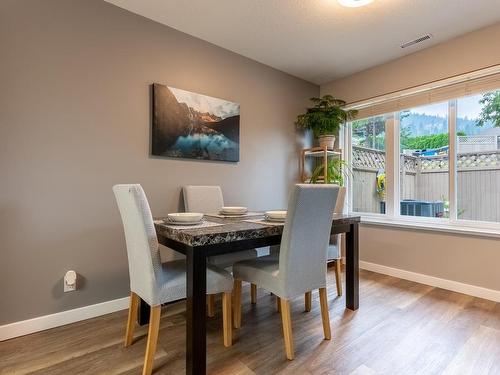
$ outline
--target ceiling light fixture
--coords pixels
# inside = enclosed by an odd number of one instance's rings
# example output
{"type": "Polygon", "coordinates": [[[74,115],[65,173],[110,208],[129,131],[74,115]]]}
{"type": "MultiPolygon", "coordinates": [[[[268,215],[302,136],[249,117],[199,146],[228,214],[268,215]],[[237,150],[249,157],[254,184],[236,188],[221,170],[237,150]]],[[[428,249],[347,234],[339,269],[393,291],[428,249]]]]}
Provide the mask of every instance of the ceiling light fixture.
{"type": "Polygon", "coordinates": [[[342,6],[349,7],[359,7],[364,6],[374,1],[372,0],[338,0],[338,1],[342,6]]]}

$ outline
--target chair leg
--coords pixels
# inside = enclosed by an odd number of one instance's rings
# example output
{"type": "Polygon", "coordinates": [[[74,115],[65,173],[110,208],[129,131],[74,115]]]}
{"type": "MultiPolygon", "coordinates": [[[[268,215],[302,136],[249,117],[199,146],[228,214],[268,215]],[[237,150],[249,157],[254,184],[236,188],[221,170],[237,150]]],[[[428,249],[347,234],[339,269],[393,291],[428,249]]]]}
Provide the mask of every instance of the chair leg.
{"type": "Polygon", "coordinates": [[[161,305],[151,307],[150,314],[150,319],[148,332],[146,352],[145,357],[143,371],[142,375],[150,375],[152,372],[154,362],[154,358],[158,339],[160,318],[161,312],[161,305]]]}
{"type": "Polygon", "coordinates": [[[311,311],[312,303],[312,293],[313,292],[309,291],[305,293],[305,312],[309,312],[311,311]]]}
{"type": "Polygon", "coordinates": [[[320,288],[319,290],[320,302],[322,319],[324,334],[324,336],[326,340],[330,340],[331,338],[331,334],[330,323],[328,305],[327,295],[326,288],[320,288]]]}
{"type": "Polygon", "coordinates": [[[135,325],[137,318],[139,299],[138,295],[131,291],[130,296],[130,302],[126,330],[124,342],[124,346],[127,347],[131,345],[133,340],[133,336],[135,325]]]}
{"type": "Polygon", "coordinates": [[[207,313],[208,317],[214,317],[215,315],[215,296],[214,294],[211,294],[207,295],[207,313]]]}
{"type": "Polygon", "coordinates": [[[335,263],[335,272],[336,282],[337,292],[338,296],[342,296],[342,279],[341,274],[342,276],[341,269],[341,260],[339,259],[334,261],[335,263]]]}
{"type": "Polygon", "coordinates": [[[252,304],[256,304],[257,298],[257,288],[256,284],[251,283],[251,302],[252,304]]]}
{"type": "Polygon", "coordinates": [[[284,338],[285,346],[286,356],[288,360],[294,360],[294,347],[292,331],[291,319],[290,308],[290,304],[289,300],[284,299],[280,299],[281,311],[282,322],[284,338]]]}
{"type": "Polygon", "coordinates": [[[281,312],[281,298],[277,296],[276,297],[277,311],[280,312],[281,312]]]}
{"type": "Polygon", "coordinates": [[[234,328],[240,328],[241,326],[241,295],[242,281],[240,280],[235,279],[234,282],[234,289],[233,287],[234,298],[233,303],[234,301],[233,312],[233,320],[234,328]]]}
{"type": "Polygon", "coordinates": [[[232,346],[232,328],[231,307],[232,309],[231,302],[231,292],[225,292],[222,296],[222,307],[223,329],[223,337],[224,347],[228,347],[232,346]]]}

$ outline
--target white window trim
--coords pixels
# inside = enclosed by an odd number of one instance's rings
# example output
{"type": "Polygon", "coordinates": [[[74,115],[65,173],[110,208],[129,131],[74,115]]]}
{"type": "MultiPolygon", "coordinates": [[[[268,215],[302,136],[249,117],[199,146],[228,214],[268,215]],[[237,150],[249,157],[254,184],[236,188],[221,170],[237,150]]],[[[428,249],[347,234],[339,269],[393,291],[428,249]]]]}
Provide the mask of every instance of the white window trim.
{"type": "Polygon", "coordinates": [[[456,137],[457,133],[456,129],[457,121],[457,99],[448,100],[448,139],[449,143],[448,156],[449,180],[448,185],[449,193],[448,201],[449,199],[449,219],[451,223],[455,223],[458,219],[457,212],[458,214],[458,199],[457,195],[458,193],[456,188],[458,183],[456,164],[457,158],[456,137]]]}
{"type": "Polygon", "coordinates": [[[385,147],[386,157],[385,155],[386,165],[386,212],[384,216],[397,217],[399,214],[400,188],[399,157],[395,157],[399,152],[399,116],[395,113],[391,113],[386,117],[385,124],[386,143],[385,147]]]}
{"type": "MultiPolygon", "coordinates": [[[[400,136],[399,111],[387,114],[386,125],[386,192],[386,214],[359,212],[353,212],[353,195],[350,178],[346,183],[348,191],[347,211],[354,215],[361,215],[362,223],[373,225],[425,230],[500,238],[500,223],[457,219],[457,182],[456,159],[457,155],[456,144],[456,131],[457,99],[449,99],[448,105],[449,159],[449,190],[450,218],[433,218],[401,215],[399,210],[400,194],[400,169],[399,163],[400,136]]],[[[347,126],[347,131],[343,131],[344,159],[351,165],[352,153],[352,131],[351,126],[347,126]]]]}
{"type": "Polygon", "coordinates": [[[376,225],[399,228],[442,232],[466,235],[474,235],[478,236],[500,238],[500,224],[488,222],[460,220],[455,221],[439,219],[410,216],[404,216],[392,217],[382,214],[371,214],[367,213],[351,212],[352,215],[357,215],[361,216],[361,224],[376,225]]]}

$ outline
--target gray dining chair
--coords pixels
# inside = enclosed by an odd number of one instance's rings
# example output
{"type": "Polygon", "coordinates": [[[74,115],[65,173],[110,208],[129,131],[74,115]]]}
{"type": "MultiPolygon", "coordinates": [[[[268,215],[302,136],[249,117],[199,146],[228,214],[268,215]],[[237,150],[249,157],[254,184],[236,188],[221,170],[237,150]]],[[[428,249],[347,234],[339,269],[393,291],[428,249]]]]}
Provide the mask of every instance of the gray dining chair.
{"type": "MultiPolygon", "coordinates": [[[[205,214],[211,214],[218,213],[224,205],[224,201],[222,191],[220,186],[202,186],[188,185],[183,187],[183,195],[185,210],[187,212],[197,212],[205,214]]],[[[235,262],[243,260],[256,258],[258,254],[256,249],[251,249],[225,254],[212,256],[208,258],[207,262],[220,268],[227,268],[232,266],[235,262]]],[[[207,296],[208,302],[207,315],[211,317],[215,314],[215,304],[213,295],[207,296]]],[[[255,285],[251,285],[251,303],[256,303],[257,289],[255,285]]]]}
{"type": "MultiPolygon", "coordinates": [[[[151,306],[146,352],[143,369],[143,374],[151,374],[159,331],[159,324],[162,304],[181,299],[186,297],[186,265],[185,260],[179,260],[161,263],[159,246],[149,205],[145,194],[140,184],[122,184],[113,186],[114,193],[122,220],[125,235],[130,279],[130,303],[125,338],[125,348],[132,344],[134,327],[137,316],[137,311],[140,297],[151,306]]],[[[226,271],[211,265],[207,265],[207,294],[223,293],[223,341],[225,346],[232,346],[231,296],[233,283],[232,276],[226,271]]]]}
{"type": "Polygon", "coordinates": [[[329,340],[331,336],[326,287],[326,264],[327,248],[330,236],[332,221],[332,216],[339,188],[333,185],[323,184],[314,185],[310,184],[298,184],[292,189],[288,205],[288,214],[284,225],[280,249],[279,258],[272,256],[266,256],[251,260],[240,261],[233,265],[233,276],[235,280],[234,295],[234,322],[236,327],[241,327],[241,282],[245,281],[253,283],[275,294],[279,299],[280,303],[286,354],[287,359],[292,360],[294,356],[294,350],[290,310],[290,300],[312,290],[319,289],[320,302],[324,334],[325,339],[329,340]]]}
{"type": "MultiPolygon", "coordinates": [[[[327,263],[333,263],[334,267],[336,281],[337,295],[342,297],[342,282],[341,259],[341,245],[342,235],[331,235],[329,245],[327,251],[327,263]]],[[[344,210],[346,191],[346,187],[339,187],[339,189],[334,210],[334,214],[342,214],[344,210]]],[[[312,292],[305,292],[305,311],[308,312],[312,309],[312,292]]],[[[272,246],[269,254],[277,258],[279,257],[279,246],[272,246]]],[[[277,307],[279,311],[280,308],[278,302],[277,307]]]]}

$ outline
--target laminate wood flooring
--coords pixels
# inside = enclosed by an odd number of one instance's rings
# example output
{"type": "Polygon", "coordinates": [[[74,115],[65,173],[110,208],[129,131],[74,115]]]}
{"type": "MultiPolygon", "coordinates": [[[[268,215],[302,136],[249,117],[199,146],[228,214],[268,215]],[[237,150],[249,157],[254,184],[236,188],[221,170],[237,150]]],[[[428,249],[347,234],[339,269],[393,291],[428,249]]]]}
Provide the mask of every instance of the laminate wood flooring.
{"type": "MultiPolygon", "coordinates": [[[[311,312],[304,313],[304,298],[298,298],[291,303],[293,332],[295,347],[295,361],[286,361],[280,316],[276,309],[275,297],[258,288],[256,305],[250,304],[250,285],[243,286],[242,328],[234,330],[234,345],[230,348],[224,348],[222,341],[221,298],[217,297],[215,318],[207,318],[208,371],[212,374],[329,374],[371,375],[376,374],[441,374],[500,375],[500,304],[493,302],[367,271],[360,271],[360,310],[353,312],[345,309],[345,297],[337,297],[333,269],[329,269],[328,298],[332,333],[332,341],[324,341],[318,291],[313,291],[311,312]]],[[[126,310],[115,313],[6,341],[0,343],[0,374],[137,374],[141,372],[144,357],[147,327],[137,327],[133,345],[127,349],[123,347],[126,319],[126,310]]],[[[163,307],[158,347],[154,364],[155,374],[182,374],[185,370],[185,322],[184,301],[163,307]]]]}

